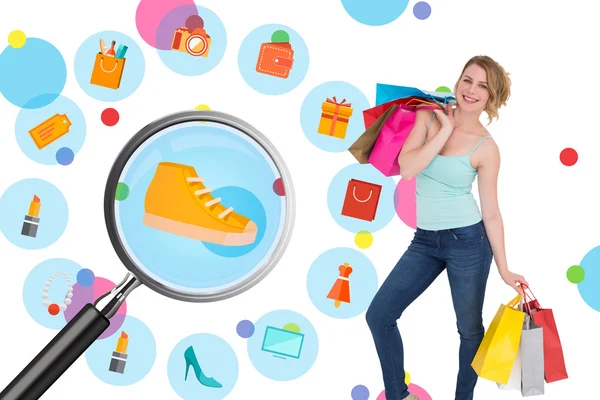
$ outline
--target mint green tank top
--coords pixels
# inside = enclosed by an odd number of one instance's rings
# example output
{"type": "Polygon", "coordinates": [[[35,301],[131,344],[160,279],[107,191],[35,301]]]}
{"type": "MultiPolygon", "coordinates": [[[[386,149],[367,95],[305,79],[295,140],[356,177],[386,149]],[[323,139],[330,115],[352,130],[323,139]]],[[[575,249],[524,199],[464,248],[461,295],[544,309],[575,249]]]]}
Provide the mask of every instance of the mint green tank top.
{"type": "MultiPolygon", "coordinates": [[[[436,155],[432,161],[416,178],[416,200],[417,226],[424,230],[440,230],[456,228],[472,225],[482,220],[481,213],[472,193],[472,185],[478,171],[470,165],[470,156],[483,141],[492,136],[484,136],[478,142],[467,155],[449,156],[436,155]]],[[[435,118],[435,113],[427,130],[428,131],[435,118]]]]}

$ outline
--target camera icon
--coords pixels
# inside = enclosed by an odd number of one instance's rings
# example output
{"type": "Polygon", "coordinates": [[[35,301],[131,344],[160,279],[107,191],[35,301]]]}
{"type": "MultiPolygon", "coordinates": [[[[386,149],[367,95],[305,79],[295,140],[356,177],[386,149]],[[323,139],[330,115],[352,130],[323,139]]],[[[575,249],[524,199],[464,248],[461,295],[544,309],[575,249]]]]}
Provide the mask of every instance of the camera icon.
{"type": "Polygon", "coordinates": [[[189,54],[193,56],[197,56],[208,57],[208,55],[211,43],[211,38],[203,28],[187,29],[189,28],[179,28],[175,31],[171,48],[175,50],[189,54]]]}

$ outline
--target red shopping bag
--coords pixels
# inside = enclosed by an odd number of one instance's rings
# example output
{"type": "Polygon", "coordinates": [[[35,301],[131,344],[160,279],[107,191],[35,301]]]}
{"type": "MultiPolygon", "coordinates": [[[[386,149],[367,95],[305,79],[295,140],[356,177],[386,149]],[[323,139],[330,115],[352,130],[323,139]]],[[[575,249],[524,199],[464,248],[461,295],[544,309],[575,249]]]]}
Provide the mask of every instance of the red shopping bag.
{"type": "Polygon", "coordinates": [[[375,219],[376,213],[381,192],[382,187],[383,186],[355,179],[351,179],[348,184],[341,213],[342,215],[371,222],[375,219]]]}
{"type": "Polygon", "coordinates": [[[374,107],[363,111],[363,116],[365,125],[365,129],[367,129],[394,104],[398,105],[402,105],[404,110],[415,111],[418,109],[423,108],[431,110],[436,109],[441,109],[441,106],[428,99],[415,96],[411,96],[409,97],[397,99],[374,107]]]}
{"type": "Polygon", "coordinates": [[[541,307],[537,299],[530,290],[531,296],[526,293],[527,285],[522,285],[526,299],[524,307],[532,316],[535,324],[543,327],[544,355],[544,367],[545,379],[547,383],[553,382],[568,378],[563,351],[558,331],[552,309],[546,309],[541,307]]]}

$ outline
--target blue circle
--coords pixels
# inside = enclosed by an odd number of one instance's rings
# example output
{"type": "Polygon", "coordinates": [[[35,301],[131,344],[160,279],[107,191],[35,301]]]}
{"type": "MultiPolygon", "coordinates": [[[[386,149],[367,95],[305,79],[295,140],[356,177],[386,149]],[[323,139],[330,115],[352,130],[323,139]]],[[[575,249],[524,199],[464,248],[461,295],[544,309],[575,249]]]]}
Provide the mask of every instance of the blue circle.
{"type": "Polygon", "coordinates": [[[85,352],[86,359],[88,366],[94,375],[103,382],[116,386],[127,386],[140,381],[149,373],[153,366],[156,358],[156,342],[150,329],[142,321],[128,314],[121,327],[110,337],[95,341],[85,352]],[[123,363],[123,353],[115,354],[119,340],[123,331],[127,336],[126,358],[123,363]]]}
{"type": "Polygon", "coordinates": [[[296,312],[288,310],[277,310],[269,313],[260,318],[255,324],[255,333],[248,341],[248,351],[250,360],[256,369],[267,378],[278,381],[290,381],[300,377],[310,370],[317,358],[319,346],[317,333],[308,319],[296,312]],[[291,323],[298,325],[301,332],[296,332],[284,329],[286,325],[291,323]]]}
{"type": "Polygon", "coordinates": [[[237,357],[233,349],[226,341],[219,337],[211,334],[204,333],[190,336],[179,342],[172,351],[168,361],[168,377],[172,387],[178,395],[184,399],[222,400],[233,390],[238,378],[239,368],[237,357]],[[190,361],[186,380],[187,359],[190,361]],[[191,356],[186,359],[186,352],[191,356]]]}
{"type": "MultiPolygon", "coordinates": [[[[253,30],[242,42],[238,55],[238,65],[242,76],[248,85],[258,92],[269,95],[280,95],[289,92],[298,86],[306,76],[309,65],[309,51],[302,37],[295,31],[289,27],[277,24],[267,24],[253,30]],[[261,55],[263,44],[270,43],[272,34],[278,30],[285,30],[290,36],[289,47],[277,44],[271,45],[280,48],[273,50],[275,55],[290,57],[290,47],[293,52],[293,60],[289,75],[285,78],[278,76],[270,75],[257,71],[257,64],[261,55]]],[[[279,74],[281,70],[270,69],[274,74],[279,74]]],[[[269,68],[265,64],[263,70],[269,68]]]]}
{"type": "MultiPolygon", "coordinates": [[[[23,299],[25,307],[27,311],[34,321],[43,326],[52,329],[61,329],[67,324],[63,312],[53,316],[48,311],[48,306],[43,304],[42,293],[46,283],[55,273],[66,273],[71,281],[71,285],[75,285],[75,278],[82,267],[78,264],[70,260],[62,258],[55,258],[44,261],[33,268],[25,280],[23,288],[23,299]]],[[[68,290],[67,282],[65,276],[57,276],[52,282],[48,291],[48,300],[53,303],[59,304],[64,301],[68,290]]]]}
{"type": "Polygon", "coordinates": [[[47,181],[39,179],[26,179],[15,183],[6,190],[0,199],[0,230],[9,241],[20,248],[32,250],[37,250],[45,248],[56,242],[62,235],[67,225],[69,212],[67,203],[59,189],[47,181]],[[33,238],[35,227],[26,221],[30,206],[35,194],[40,200],[40,209],[37,217],[38,219],[37,231],[33,238]],[[24,226],[26,234],[22,234],[24,226]]]}
{"type": "Polygon", "coordinates": [[[104,31],[95,34],[86,39],[76,52],[74,66],[75,75],[78,83],[84,92],[96,100],[107,102],[113,102],[125,99],[134,93],[142,82],[145,72],[145,59],[142,51],[135,41],[125,34],[114,31],[104,31]],[[115,59],[115,57],[103,56],[99,51],[100,38],[104,40],[105,44],[110,49],[112,40],[116,40],[115,51],[117,51],[120,45],[127,46],[124,59],[115,59]],[[91,82],[94,77],[94,83],[91,82]]]}
{"type": "Polygon", "coordinates": [[[238,323],[238,324],[236,328],[236,331],[240,337],[244,338],[248,338],[252,336],[254,334],[255,330],[254,324],[251,321],[247,320],[243,320],[238,323]]]}
{"type": "MultiPolygon", "coordinates": [[[[362,111],[370,108],[369,102],[365,95],[357,88],[349,83],[338,81],[330,81],[322,84],[313,89],[307,96],[302,105],[300,116],[300,121],[305,135],[314,145],[323,150],[331,152],[342,152],[347,150],[365,130],[362,111]],[[335,104],[327,103],[328,99],[340,103],[344,102],[351,104],[352,113],[349,117],[340,114],[338,118],[344,118],[350,120],[345,124],[339,120],[334,127],[346,125],[344,137],[335,136],[331,130],[332,119],[322,118],[322,108],[326,104],[335,107],[335,104]]],[[[348,108],[340,106],[340,109],[348,108]]]]}
{"type": "Polygon", "coordinates": [[[353,388],[351,392],[351,396],[352,400],[368,400],[370,394],[368,389],[366,386],[362,385],[358,385],[353,388]]]}
{"type": "Polygon", "coordinates": [[[577,285],[581,296],[586,303],[592,308],[597,311],[600,311],[600,292],[598,288],[600,285],[600,246],[597,246],[588,252],[584,257],[580,264],[580,266],[585,270],[585,279],[577,285]]]}
{"type": "Polygon", "coordinates": [[[308,273],[307,282],[307,288],[309,296],[314,305],[324,314],[334,318],[346,319],[355,317],[366,311],[378,288],[378,279],[376,269],[370,260],[363,253],[351,248],[334,248],[323,253],[314,261],[308,273]],[[335,299],[327,298],[334,285],[348,285],[350,302],[341,302],[338,308],[334,307],[335,299]],[[346,262],[352,269],[351,273],[346,276],[348,280],[338,280],[340,269],[346,262]]]}
{"type": "Polygon", "coordinates": [[[83,287],[88,287],[93,285],[95,278],[94,272],[89,269],[81,269],[77,274],[77,283],[83,287]]]}
{"type": "MultiPolygon", "coordinates": [[[[56,100],[42,108],[32,109],[23,109],[19,112],[15,124],[15,133],[17,142],[24,154],[37,163],[48,165],[62,164],[65,159],[58,156],[58,151],[63,148],[68,147],[74,155],[82,149],[86,136],[86,120],[80,108],[71,100],[63,96],[59,96],[56,100]],[[49,141],[42,142],[40,136],[50,132],[59,138],[49,141]],[[41,144],[41,150],[37,144],[41,144]]],[[[64,155],[71,156],[69,153],[64,155]]]]}
{"type": "MultiPolygon", "coordinates": [[[[210,43],[207,56],[193,56],[184,51],[174,50],[157,50],[160,58],[169,69],[179,74],[187,76],[195,76],[204,74],[210,71],[218,65],[224,56],[227,45],[227,36],[225,28],[219,17],[213,11],[201,6],[197,6],[197,14],[204,20],[204,29],[207,35],[210,36],[210,43]]],[[[190,15],[190,6],[186,5],[170,11],[162,21],[173,22],[169,15],[176,17],[180,17],[181,21],[180,26],[185,28],[185,21],[190,15]]],[[[162,30],[159,23],[158,34],[162,34],[162,30]]]]}
{"type": "Polygon", "coordinates": [[[226,257],[239,257],[248,254],[260,244],[267,226],[266,213],[260,201],[252,192],[240,187],[221,187],[212,192],[215,197],[220,197],[224,199],[230,199],[229,205],[237,212],[249,218],[257,224],[258,230],[256,240],[251,244],[240,246],[227,246],[204,242],[204,245],[208,250],[219,256],[226,257]]]}
{"type": "Polygon", "coordinates": [[[61,93],[65,85],[67,72],[65,61],[59,50],[48,42],[37,38],[27,38],[25,45],[21,48],[6,47],[0,55],[0,93],[10,102],[18,107],[32,109],[43,107],[53,102],[61,93]]]}
{"type": "Polygon", "coordinates": [[[64,166],[70,165],[74,159],[74,155],[73,151],[69,148],[65,147],[61,147],[56,153],[56,161],[60,164],[64,166]]]}
{"type": "Polygon", "coordinates": [[[385,25],[395,20],[403,14],[409,2],[408,0],[372,0],[368,1],[360,0],[342,0],[342,4],[349,15],[357,21],[363,24],[371,26],[378,26],[385,25]]]}
{"type": "MultiPolygon", "coordinates": [[[[116,223],[119,229],[120,238],[129,254],[143,271],[165,286],[190,293],[204,294],[227,289],[263,266],[270,258],[281,237],[286,210],[286,198],[277,195],[272,188],[272,182],[279,177],[279,172],[266,150],[247,135],[227,126],[209,122],[204,123],[190,122],[172,126],[156,134],[136,150],[122,172],[119,181],[127,185],[131,191],[126,200],[115,201],[116,223]],[[233,213],[225,216],[233,221],[242,221],[241,216],[250,219],[258,228],[252,241],[243,240],[224,249],[221,232],[229,233],[227,224],[209,226],[212,221],[218,221],[233,204],[233,213]],[[203,187],[211,190],[209,196],[219,201],[220,210],[212,207],[210,212],[206,207],[207,199],[196,193],[199,184],[188,182],[184,176],[203,178],[203,187]],[[187,221],[173,225],[184,230],[171,230],[159,224],[144,223],[145,219],[156,217],[172,221],[187,221]],[[192,227],[199,233],[207,232],[199,228],[208,227],[212,232],[215,243],[186,234],[185,230],[192,227]],[[147,207],[148,202],[155,204],[166,204],[168,200],[172,206],[152,209],[147,207]],[[186,209],[185,215],[174,215],[184,205],[186,209]]],[[[229,236],[243,238],[242,234],[233,230],[229,236]]]]}
{"type": "Polygon", "coordinates": [[[416,3],[413,8],[413,12],[414,16],[418,19],[423,20],[427,19],[431,14],[431,7],[427,2],[421,1],[417,3],[416,3]]]}
{"type": "Polygon", "coordinates": [[[340,171],[333,179],[329,187],[327,197],[329,211],[334,219],[342,228],[354,233],[366,230],[372,233],[383,228],[391,221],[395,214],[393,198],[396,185],[393,178],[385,176],[370,164],[351,164],[340,171]],[[365,209],[371,210],[375,209],[374,204],[377,204],[374,220],[371,221],[350,216],[342,215],[342,210],[346,201],[351,210],[361,211],[365,209]],[[381,186],[380,196],[378,202],[371,201],[375,193],[373,187],[358,183],[351,182],[352,179],[381,186]],[[357,190],[353,190],[356,184],[357,190]]]}

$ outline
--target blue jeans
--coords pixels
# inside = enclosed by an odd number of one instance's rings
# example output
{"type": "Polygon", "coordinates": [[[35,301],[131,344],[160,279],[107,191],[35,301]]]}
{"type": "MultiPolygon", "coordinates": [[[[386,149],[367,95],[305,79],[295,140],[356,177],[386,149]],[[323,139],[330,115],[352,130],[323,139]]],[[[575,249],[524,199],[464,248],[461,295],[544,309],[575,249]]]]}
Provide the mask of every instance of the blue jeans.
{"type": "MultiPolygon", "coordinates": [[[[381,366],[387,400],[401,400],[409,395],[405,379],[403,344],[397,325],[397,321],[408,306],[422,293],[426,290],[442,271],[447,270],[460,339],[459,366],[455,396],[455,400],[472,400],[474,390],[478,377],[470,365],[483,338],[485,330],[482,319],[482,311],[485,293],[492,257],[492,251],[482,221],[471,226],[435,231],[428,231],[417,228],[413,240],[374,297],[366,314],[366,319],[372,334],[381,366]]],[[[429,350],[423,342],[423,351],[429,350]]]]}

